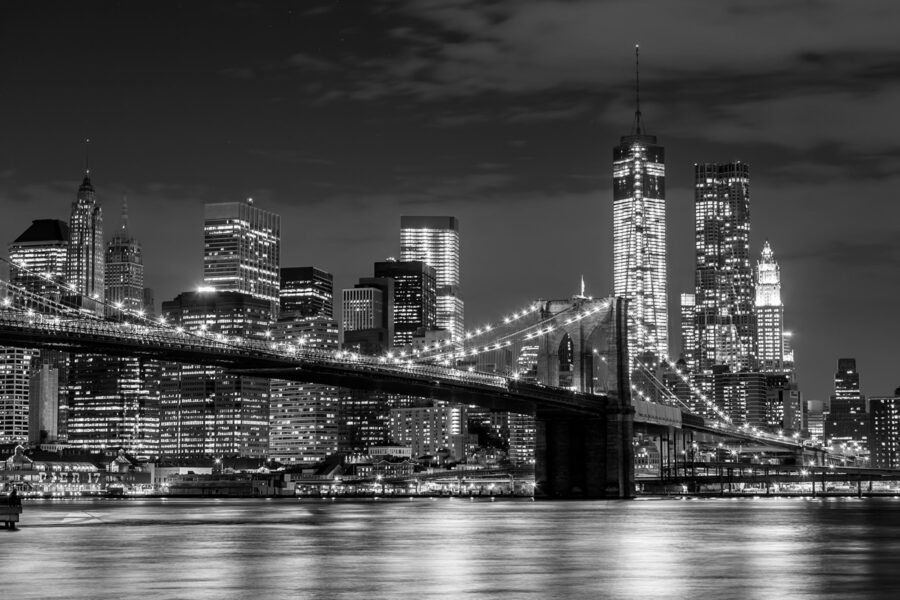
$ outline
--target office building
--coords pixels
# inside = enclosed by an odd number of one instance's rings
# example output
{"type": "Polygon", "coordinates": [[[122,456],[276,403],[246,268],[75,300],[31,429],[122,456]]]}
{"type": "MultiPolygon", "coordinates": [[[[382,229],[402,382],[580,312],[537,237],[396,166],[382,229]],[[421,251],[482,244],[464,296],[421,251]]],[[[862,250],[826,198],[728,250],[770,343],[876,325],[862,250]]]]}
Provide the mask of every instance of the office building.
{"type": "Polygon", "coordinates": [[[449,331],[452,341],[460,340],[464,334],[464,303],[460,294],[460,252],[459,223],[455,217],[445,216],[401,216],[401,261],[421,261],[434,269],[436,290],[436,306],[435,327],[449,331]]]}
{"type": "Polygon", "coordinates": [[[342,291],[342,337],[344,349],[367,355],[383,355],[391,351],[394,335],[394,279],[386,277],[364,277],[353,288],[342,291]]]}
{"type": "Polygon", "coordinates": [[[760,371],[767,373],[782,373],[786,371],[784,361],[784,330],[783,321],[784,309],[781,299],[780,269],[767,239],[757,266],[755,297],[755,304],[757,328],[757,358],[760,371]]]}
{"type": "Polygon", "coordinates": [[[885,468],[896,469],[900,468],[900,387],[894,391],[894,396],[884,397],[874,397],[869,399],[869,440],[870,466],[877,468],[885,468]]]}
{"type": "Polygon", "coordinates": [[[665,155],[663,147],[657,143],[656,136],[646,134],[643,128],[638,85],[634,123],[631,134],[620,138],[620,144],[613,149],[613,250],[615,295],[629,299],[629,312],[633,323],[629,333],[632,357],[652,353],[658,356],[667,356],[669,351],[667,288],[665,155]]]}
{"type": "Polygon", "coordinates": [[[826,420],[824,433],[827,443],[852,452],[868,452],[868,427],[865,400],[861,393],[859,375],[854,358],[840,358],[835,376],[835,392],[831,399],[826,420]]]}
{"type": "Polygon", "coordinates": [[[280,301],[280,216],[255,207],[252,198],[242,202],[213,203],[205,205],[204,244],[204,285],[218,291],[243,293],[269,302],[272,318],[277,317],[280,301]]]}
{"type": "Polygon", "coordinates": [[[55,442],[59,441],[59,410],[60,370],[48,364],[36,366],[30,378],[29,409],[29,431],[28,440],[30,444],[36,445],[55,442]]]}
{"type": "Polygon", "coordinates": [[[292,313],[302,318],[323,317],[329,319],[333,318],[333,274],[312,266],[306,267],[284,267],[280,269],[280,311],[292,313]]]}
{"type": "Polygon", "coordinates": [[[427,330],[436,328],[436,303],[435,270],[421,261],[396,261],[389,260],[382,262],[376,262],[374,266],[374,278],[389,278],[394,280],[394,325],[393,348],[400,350],[412,345],[413,337],[419,329],[427,330]]]}
{"type": "MultiPolygon", "coordinates": [[[[285,464],[312,464],[322,460],[338,451],[338,433],[339,387],[273,379],[271,383],[271,395],[269,405],[269,457],[285,464]]],[[[326,316],[303,317],[300,312],[282,313],[272,332],[273,341],[295,343],[305,349],[333,352],[339,349],[339,330],[337,322],[326,316]]]]}
{"type": "Polygon", "coordinates": [[[755,368],[755,327],[753,296],[753,274],[749,254],[750,214],[749,165],[739,162],[723,164],[695,164],[695,242],[696,258],[695,289],[696,357],[698,370],[707,371],[715,365],[728,365],[732,371],[755,368]]]}
{"type": "Polygon", "coordinates": [[[682,357],[684,360],[684,367],[690,372],[695,372],[697,364],[695,356],[696,350],[695,305],[695,294],[691,293],[681,293],[680,316],[680,327],[682,342],[682,357]]]}
{"type": "MultiPolygon", "coordinates": [[[[235,456],[258,458],[264,457],[268,451],[269,403],[269,383],[267,379],[226,374],[218,367],[172,363],[162,363],[160,409],[160,454],[180,458],[235,456]]],[[[271,301],[236,292],[197,291],[183,293],[162,305],[162,314],[169,323],[184,328],[186,332],[202,335],[220,334],[261,340],[270,327],[271,301]]]]}
{"type": "Polygon", "coordinates": [[[82,308],[96,312],[101,312],[105,281],[105,260],[102,211],[89,175],[87,170],[72,206],[69,228],[69,243],[67,252],[65,281],[70,290],[69,301],[82,308]]]}

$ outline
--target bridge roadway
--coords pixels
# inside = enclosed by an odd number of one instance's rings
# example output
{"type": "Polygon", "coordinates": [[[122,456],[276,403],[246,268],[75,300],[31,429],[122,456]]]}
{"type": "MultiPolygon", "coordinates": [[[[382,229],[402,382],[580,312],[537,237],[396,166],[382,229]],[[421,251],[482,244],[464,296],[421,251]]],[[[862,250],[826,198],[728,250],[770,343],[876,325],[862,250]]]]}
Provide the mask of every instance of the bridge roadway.
{"type": "Polygon", "coordinates": [[[83,318],[52,317],[10,309],[0,309],[0,341],[7,346],[138,357],[166,361],[218,366],[233,374],[290,380],[349,388],[419,396],[550,418],[558,417],[597,416],[627,413],[612,397],[577,392],[518,380],[514,378],[438,366],[396,362],[344,352],[330,353],[306,350],[294,345],[213,334],[188,333],[179,328],[161,325],[157,326],[83,318]]]}

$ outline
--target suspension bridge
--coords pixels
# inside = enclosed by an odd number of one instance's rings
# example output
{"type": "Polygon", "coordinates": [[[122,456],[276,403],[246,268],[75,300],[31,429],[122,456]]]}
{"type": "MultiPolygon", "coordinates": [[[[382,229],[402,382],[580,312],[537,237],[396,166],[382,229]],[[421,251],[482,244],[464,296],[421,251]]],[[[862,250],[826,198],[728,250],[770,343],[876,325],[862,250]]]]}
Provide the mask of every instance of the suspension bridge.
{"type": "Polygon", "coordinates": [[[677,473],[679,460],[684,464],[687,451],[699,444],[747,448],[759,452],[804,458],[815,450],[793,438],[736,425],[697,389],[695,393],[710,409],[700,416],[671,393],[648,366],[629,356],[627,302],[620,298],[595,299],[581,295],[565,300],[535,302],[491,324],[466,332],[461,343],[437,342],[410,352],[397,352],[375,357],[343,351],[326,352],[305,348],[302,343],[273,341],[266,331],[257,338],[227,336],[213,331],[189,330],[174,322],[94,300],[107,316],[75,307],[64,301],[65,287],[55,300],[0,279],[0,342],[5,346],[141,357],[157,360],[222,367],[232,373],[418,396],[530,415],[535,417],[535,478],[541,493],[550,497],[629,498],[635,494],[635,432],[655,436],[660,445],[660,473],[665,465],[677,473]],[[633,372],[642,375],[634,378],[657,388],[648,392],[631,380],[633,372]]]}

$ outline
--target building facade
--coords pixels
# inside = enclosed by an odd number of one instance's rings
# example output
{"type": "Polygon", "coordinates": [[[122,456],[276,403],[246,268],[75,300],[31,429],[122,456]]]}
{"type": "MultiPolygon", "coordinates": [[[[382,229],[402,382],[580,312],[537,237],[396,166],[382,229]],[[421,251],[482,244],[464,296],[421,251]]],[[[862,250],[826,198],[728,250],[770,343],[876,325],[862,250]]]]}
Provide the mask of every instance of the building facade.
{"type": "Polygon", "coordinates": [[[445,216],[401,216],[401,261],[421,261],[434,269],[436,290],[436,307],[435,326],[450,332],[451,340],[460,340],[464,333],[464,303],[460,294],[460,250],[459,223],[455,217],[445,216]]]}
{"type": "Polygon", "coordinates": [[[142,314],[145,309],[144,286],[144,270],[142,246],[131,234],[128,227],[127,201],[123,200],[122,217],[122,224],[106,246],[105,293],[107,315],[116,318],[132,315],[142,314]]]}
{"type": "Polygon", "coordinates": [[[894,391],[894,396],[869,398],[869,440],[870,463],[872,467],[896,469],[900,467],[900,387],[894,391]]]}
{"type": "Polygon", "coordinates": [[[377,278],[389,278],[394,280],[394,335],[392,344],[395,349],[402,349],[411,345],[414,336],[419,329],[434,329],[437,323],[436,314],[436,287],[435,270],[422,261],[389,261],[375,262],[373,275],[377,278]]]}
{"type": "Polygon", "coordinates": [[[783,321],[784,309],[781,298],[781,284],[780,269],[767,239],[761,254],[761,260],[757,263],[756,278],[755,303],[757,330],[757,358],[760,370],[766,373],[781,373],[786,372],[784,358],[784,326],[783,321]]]}
{"type": "Polygon", "coordinates": [[[695,164],[695,249],[696,253],[695,296],[696,357],[698,370],[709,371],[713,365],[724,364],[736,371],[755,367],[755,320],[752,270],[749,253],[750,215],[749,165],[739,162],[721,164],[695,164]]]}
{"type": "Polygon", "coordinates": [[[390,410],[390,436],[394,444],[411,447],[413,457],[420,457],[426,455],[435,455],[442,450],[449,450],[456,459],[463,459],[465,454],[458,452],[460,437],[467,434],[466,408],[461,405],[440,405],[433,406],[394,408],[390,410]]]}
{"type": "Polygon", "coordinates": [[[859,452],[868,451],[868,427],[865,400],[860,391],[860,378],[854,358],[840,358],[835,376],[834,394],[831,398],[825,423],[824,435],[828,444],[859,452]]]}
{"type": "MultiPolygon", "coordinates": [[[[160,419],[160,453],[165,457],[188,458],[233,456],[257,458],[265,457],[268,451],[269,409],[269,383],[267,379],[224,374],[222,368],[163,362],[161,376],[160,419]]],[[[269,300],[235,292],[198,291],[183,293],[162,305],[162,314],[168,322],[196,335],[220,334],[263,340],[270,326],[271,304],[269,300]]]]}
{"type": "Polygon", "coordinates": [[[313,266],[307,267],[289,267],[280,269],[280,311],[292,313],[303,318],[320,317],[333,318],[333,274],[313,266]]]}
{"type": "Polygon", "coordinates": [[[271,316],[276,318],[280,303],[280,215],[255,207],[251,198],[244,202],[213,203],[205,205],[204,244],[204,285],[217,291],[240,292],[269,302],[271,316]]]}
{"type": "Polygon", "coordinates": [[[102,211],[88,173],[86,173],[72,206],[69,228],[69,243],[67,251],[65,283],[69,286],[71,301],[83,308],[97,312],[101,312],[105,281],[105,260],[102,211]]]}

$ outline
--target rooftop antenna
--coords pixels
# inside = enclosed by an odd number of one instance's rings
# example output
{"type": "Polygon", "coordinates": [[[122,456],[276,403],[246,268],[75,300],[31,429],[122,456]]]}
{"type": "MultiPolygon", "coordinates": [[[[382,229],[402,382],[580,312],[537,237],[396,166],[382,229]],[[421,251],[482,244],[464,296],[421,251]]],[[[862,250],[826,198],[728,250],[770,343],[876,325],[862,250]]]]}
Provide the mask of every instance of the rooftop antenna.
{"type": "Polygon", "coordinates": [[[85,176],[89,176],[90,172],[89,167],[89,148],[90,138],[85,138],[85,176]]]}
{"type": "Polygon", "coordinates": [[[635,81],[636,103],[635,118],[636,127],[635,128],[637,136],[642,134],[641,120],[640,99],[639,70],[639,44],[635,44],[635,72],[636,76],[635,81]]]}

